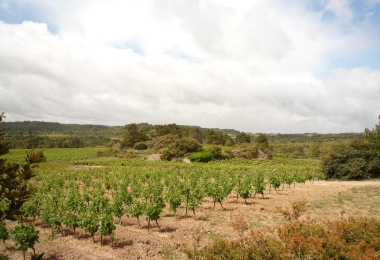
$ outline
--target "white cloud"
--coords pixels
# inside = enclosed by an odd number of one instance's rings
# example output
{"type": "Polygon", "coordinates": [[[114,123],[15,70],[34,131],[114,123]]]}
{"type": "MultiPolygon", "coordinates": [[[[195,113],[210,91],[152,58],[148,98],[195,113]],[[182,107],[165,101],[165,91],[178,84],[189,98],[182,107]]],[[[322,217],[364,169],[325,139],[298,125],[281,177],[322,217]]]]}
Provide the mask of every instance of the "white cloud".
{"type": "Polygon", "coordinates": [[[336,17],[345,20],[349,20],[353,18],[354,16],[354,12],[351,7],[351,4],[352,0],[321,0],[324,5],[324,6],[327,11],[331,11],[336,17]]]}
{"type": "Polygon", "coordinates": [[[29,3],[51,11],[46,20],[57,28],[57,34],[52,34],[45,23],[28,22],[12,25],[0,21],[0,110],[7,113],[7,120],[35,120],[122,125],[132,122],[147,122],[156,124],[173,123],[237,129],[252,132],[334,132],[361,131],[377,118],[379,71],[366,68],[349,69],[338,69],[331,72],[326,68],[330,57],[339,57],[366,49],[370,38],[359,30],[348,33],[335,24],[328,24],[305,7],[303,1],[287,5],[262,1],[173,1],[167,0],[147,1],[67,1],[53,5],[48,1],[24,0],[29,3]]]}

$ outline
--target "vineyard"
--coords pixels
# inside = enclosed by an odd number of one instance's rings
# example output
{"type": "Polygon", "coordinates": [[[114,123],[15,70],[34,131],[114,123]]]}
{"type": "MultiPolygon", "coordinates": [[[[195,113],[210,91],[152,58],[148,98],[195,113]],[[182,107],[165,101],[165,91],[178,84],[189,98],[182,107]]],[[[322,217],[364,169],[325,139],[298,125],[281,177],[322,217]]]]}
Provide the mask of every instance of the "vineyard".
{"type": "MultiPolygon", "coordinates": [[[[193,163],[150,161],[144,160],[142,156],[136,159],[112,158],[100,158],[96,156],[98,148],[86,149],[47,149],[43,152],[49,160],[36,169],[36,175],[29,184],[36,192],[21,208],[24,221],[34,223],[41,232],[42,238],[36,248],[52,259],[180,259],[185,258],[186,245],[193,243],[195,232],[200,232],[204,245],[216,237],[235,238],[240,234],[234,232],[230,223],[243,218],[249,228],[255,228],[279,225],[287,221],[281,212],[293,202],[301,199],[311,202],[306,204],[306,210],[314,217],[336,217],[348,211],[352,205],[345,203],[340,190],[346,192],[356,185],[374,185],[378,187],[380,183],[375,181],[355,183],[349,182],[325,182],[318,170],[318,160],[306,159],[245,160],[234,159],[226,161],[216,161],[205,164],[193,163]],[[325,212],[335,203],[326,200],[335,196],[342,203],[328,214],[325,212]],[[66,244],[70,251],[66,250],[62,243],[66,244]]],[[[20,162],[25,154],[25,150],[13,150],[6,156],[9,161],[20,162]]],[[[379,216],[380,209],[368,202],[368,208],[361,210],[360,215],[368,213],[379,216]]],[[[370,198],[376,200],[380,195],[375,189],[370,198]]],[[[18,251],[12,252],[17,260],[18,251]]],[[[366,188],[364,194],[372,190],[366,188]]],[[[353,203],[352,199],[345,202],[353,203]]]]}

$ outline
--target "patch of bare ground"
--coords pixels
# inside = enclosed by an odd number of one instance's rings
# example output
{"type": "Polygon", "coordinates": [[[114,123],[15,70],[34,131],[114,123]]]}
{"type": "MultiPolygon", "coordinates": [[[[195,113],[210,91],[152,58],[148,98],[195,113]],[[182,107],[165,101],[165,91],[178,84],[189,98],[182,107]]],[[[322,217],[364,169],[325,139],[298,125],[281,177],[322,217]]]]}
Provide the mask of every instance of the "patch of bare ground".
{"type": "MultiPolygon", "coordinates": [[[[159,220],[160,230],[154,223],[152,228],[148,232],[146,220],[142,219],[140,228],[136,219],[124,217],[122,225],[117,225],[114,244],[112,248],[110,239],[106,237],[104,246],[100,247],[100,237],[96,235],[94,244],[91,237],[79,230],[79,238],[75,237],[73,233],[67,230],[67,236],[63,237],[59,234],[49,242],[50,229],[37,220],[36,225],[40,233],[40,241],[36,246],[36,252],[45,252],[46,259],[94,260],[103,259],[187,259],[180,249],[184,242],[193,243],[193,235],[195,230],[200,230],[201,235],[200,246],[204,245],[210,242],[214,237],[236,238],[238,234],[234,232],[230,224],[233,220],[244,219],[251,228],[279,225],[287,221],[278,211],[275,207],[289,207],[291,202],[304,199],[308,201],[306,214],[316,220],[340,218],[341,214],[357,217],[362,216],[380,218],[380,206],[376,206],[380,198],[380,180],[372,181],[318,181],[311,183],[291,185],[290,190],[287,185],[276,192],[272,189],[270,195],[268,186],[264,198],[259,196],[247,200],[247,205],[240,197],[236,203],[236,196],[232,193],[223,203],[223,210],[218,203],[213,212],[213,201],[207,198],[195,212],[195,217],[191,212],[185,220],[185,210],[183,206],[179,208],[176,217],[166,207],[159,220]]],[[[22,259],[21,251],[12,250],[8,252],[10,259],[22,259]]],[[[13,246],[12,241],[7,239],[6,244],[9,248],[13,246]]],[[[9,227],[15,226],[15,222],[6,221],[9,227]]],[[[5,248],[1,243],[0,250],[5,248]]]]}
{"type": "Polygon", "coordinates": [[[105,168],[105,166],[96,166],[80,165],[71,165],[66,168],[69,170],[77,170],[84,169],[99,168],[105,168]]]}

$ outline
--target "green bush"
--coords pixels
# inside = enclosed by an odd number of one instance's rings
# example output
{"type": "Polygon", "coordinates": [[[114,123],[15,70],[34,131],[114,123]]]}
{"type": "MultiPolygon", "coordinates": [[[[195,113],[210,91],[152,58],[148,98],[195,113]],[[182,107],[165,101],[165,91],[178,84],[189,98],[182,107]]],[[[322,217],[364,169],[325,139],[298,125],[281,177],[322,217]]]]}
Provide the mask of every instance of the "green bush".
{"type": "Polygon", "coordinates": [[[209,152],[211,152],[213,156],[214,159],[216,160],[220,160],[222,156],[222,150],[221,146],[216,145],[212,145],[209,149],[209,152]]]}
{"type": "Polygon", "coordinates": [[[146,143],[144,142],[138,142],[134,144],[133,148],[136,150],[146,150],[148,147],[146,143]]]}
{"type": "Polygon", "coordinates": [[[168,145],[173,144],[180,139],[178,135],[172,134],[166,134],[168,135],[164,135],[157,138],[154,145],[153,149],[157,151],[164,148],[167,148],[168,145]]]}
{"type": "Polygon", "coordinates": [[[192,138],[185,137],[175,142],[173,148],[177,150],[186,154],[194,152],[201,151],[202,150],[202,146],[196,139],[192,138]]]}
{"type": "Polygon", "coordinates": [[[163,160],[167,160],[169,161],[176,158],[182,158],[186,156],[187,154],[200,151],[202,150],[202,146],[196,139],[192,138],[187,138],[187,137],[178,140],[174,143],[168,145],[167,148],[162,149],[161,152],[162,153],[161,158],[163,160]]]}
{"type": "Polygon", "coordinates": [[[175,158],[177,158],[176,155],[172,149],[164,148],[165,149],[161,149],[161,154],[160,159],[163,160],[170,161],[175,158]]]}
{"type": "Polygon", "coordinates": [[[327,179],[345,179],[343,180],[360,179],[375,178],[380,177],[380,159],[373,144],[362,138],[356,138],[347,143],[339,143],[332,146],[330,151],[323,156],[321,162],[321,170],[327,179]]]}
{"type": "Polygon", "coordinates": [[[260,133],[255,137],[254,142],[260,144],[261,144],[265,146],[268,146],[268,140],[265,134],[260,133]]]}
{"type": "Polygon", "coordinates": [[[225,160],[226,159],[231,159],[235,158],[234,153],[233,153],[231,148],[227,148],[222,151],[221,159],[225,160]]]}
{"type": "Polygon", "coordinates": [[[234,154],[232,152],[230,148],[225,148],[224,150],[221,146],[217,145],[212,145],[208,150],[212,153],[214,161],[215,160],[223,160],[230,159],[234,158],[234,154]]]}
{"type": "Polygon", "coordinates": [[[235,140],[236,144],[250,143],[251,141],[251,137],[250,135],[243,132],[244,133],[240,133],[236,136],[235,140]]]}
{"type": "Polygon", "coordinates": [[[200,162],[205,163],[211,161],[213,158],[213,154],[211,152],[207,151],[203,151],[199,152],[196,152],[189,155],[188,159],[192,162],[200,162]]]}
{"type": "Polygon", "coordinates": [[[324,174],[326,179],[332,178],[335,179],[343,179],[348,180],[353,179],[380,178],[380,124],[377,124],[373,130],[365,129],[365,134],[364,138],[360,138],[360,137],[352,139],[347,143],[339,143],[332,146],[330,150],[322,157],[321,164],[321,170],[324,174]]]}

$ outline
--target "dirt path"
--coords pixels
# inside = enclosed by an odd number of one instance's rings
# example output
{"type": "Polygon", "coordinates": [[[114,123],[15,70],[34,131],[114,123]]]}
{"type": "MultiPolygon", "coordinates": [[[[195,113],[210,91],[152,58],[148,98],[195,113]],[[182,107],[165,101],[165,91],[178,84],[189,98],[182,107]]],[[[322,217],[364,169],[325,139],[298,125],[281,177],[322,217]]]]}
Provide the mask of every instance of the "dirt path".
{"type": "MultiPolygon", "coordinates": [[[[236,203],[236,197],[233,195],[223,202],[224,209],[223,211],[218,203],[214,211],[212,210],[213,202],[209,199],[205,200],[196,213],[195,220],[192,213],[188,219],[184,219],[185,211],[184,207],[179,208],[177,219],[165,208],[160,221],[161,231],[156,225],[148,232],[145,218],[141,220],[142,227],[138,226],[136,219],[128,218],[123,218],[123,225],[117,225],[114,248],[110,246],[110,241],[107,237],[104,247],[100,247],[100,239],[97,235],[95,245],[91,237],[80,232],[79,240],[68,230],[66,238],[59,235],[49,242],[50,228],[37,221],[37,227],[40,231],[40,242],[36,246],[36,252],[45,252],[46,259],[94,260],[107,259],[183,259],[184,255],[178,250],[184,242],[193,242],[192,235],[197,228],[202,234],[201,243],[208,243],[212,238],[219,237],[233,238],[237,236],[230,225],[231,221],[242,218],[248,223],[250,228],[261,227],[280,224],[285,221],[276,208],[277,206],[282,207],[289,206],[292,201],[305,199],[313,205],[309,210],[310,215],[317,219],[321,217],[339,217],[340,208],[333,210],[330,203],[337,203],[331,200],[353,188],[368,187],[372,186],[380,188],[380,181],[341,182],[337,181],[318,181],[312,184],[306,183],[302,187],[298,184],[290,189],[286,187],[277,193],[273,190],[268,195],[268,186],[263,200],[259,195],[254,199],[249,199],[247,205],[242,198],[236,203]]],[[[11,259],[17,260],[22,258],[22,252],[13,250],[8,253],[11,259]]],[[[369,214],[364,207],[355,213],[364,215],[369,214]]],[[[12,241],[7,239],[6,243],[8,247],[14,246],[12,241]]],[[[14,222],[7,222],[9,227],[14,226],[14,222]]],[[[343,206],[350,207],[350,203],[346,205],[343,200],[343,206]]],[[[5,247],[1,244],[0,251],[5,247]]],[[[370,197],[368,203],[372,202],[370,197]]]]}

